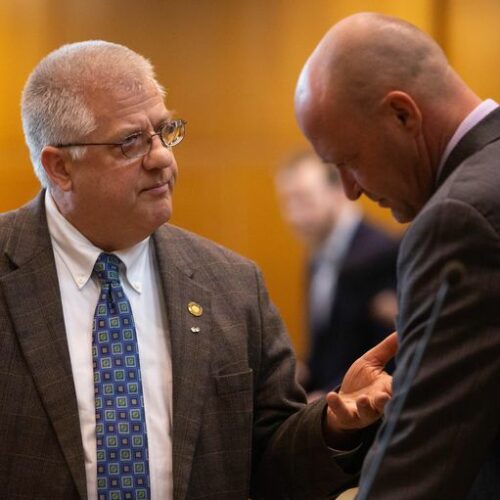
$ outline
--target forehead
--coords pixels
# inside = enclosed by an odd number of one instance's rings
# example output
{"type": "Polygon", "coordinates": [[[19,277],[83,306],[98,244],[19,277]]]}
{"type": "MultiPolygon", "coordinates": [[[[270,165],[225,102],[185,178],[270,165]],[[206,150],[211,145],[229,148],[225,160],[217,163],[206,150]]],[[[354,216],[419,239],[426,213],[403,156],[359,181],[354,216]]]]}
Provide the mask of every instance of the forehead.
{"type": "Polygon", "coordinates": [[[116,89],[98,90],[89,95],[88,99],[93,110],[99,128],[122,124],[138,124],[135,122],[148,122],[143,125],[153,124],[158,120],[162,120],[169,117],[169,113],[165,106],[163,97],[154,84],[145,84],[139,88],[129,89],[120,88],[116,89]]]}
{"type": "Polygon", "coordinates": [[[379,125],[376,118],[365,115],[365,111],[349,100],[333,98],[325,102],[317,104],[316,109],[312,110],[309,117],[309,130],[307,136],[317,153],[324,162],[339,165],[350,159],[368,138],[376,136],[379,125]]]}
{"type": "Polygon", "coordinates": [[[332,162],[333,160],[326,150],[330,148],[332,141],[335,141],[341,120],[342,113],[336,99],[328,89],[323,75],[318,75],[316,71],[310,71],[309,73],[301,75],[296,95],[296,114],[299,126],[304,134],[311,143],[319,156],[325,161],[332,162]]]}

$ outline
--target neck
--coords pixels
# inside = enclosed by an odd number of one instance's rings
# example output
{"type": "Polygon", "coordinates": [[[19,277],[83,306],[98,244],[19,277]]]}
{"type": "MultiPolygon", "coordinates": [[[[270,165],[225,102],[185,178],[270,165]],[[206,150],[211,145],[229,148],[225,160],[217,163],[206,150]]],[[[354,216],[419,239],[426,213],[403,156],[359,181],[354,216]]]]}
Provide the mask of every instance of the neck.
{"type": "Polygon", "coordinates": [[[483,101],[473,92],[460,80],[459,80],[456,90],[451,94],[449,98],[443,101],[437,106],[429,106],[429,109],[425,111],[424,134],[428,145],[431,164],[436,173],[441,159],[447,145],[455,132],[465,118],[483,101]]]}
{"type": "Polygon", "coordinates": [[[118,232],[112,228],[103,226],[101,220],[98,216],[94,217],[87,216],[83,218],[77,216],[77,212],[74,210],[70,200],[56,188],[49,190],[60,214],[82,235],[96,247],[108,253],[126,249],[131,247],[150,236],[151,232],[146,230],[140,231],[136,228],[130,228],[126,225],[118,232]]]}

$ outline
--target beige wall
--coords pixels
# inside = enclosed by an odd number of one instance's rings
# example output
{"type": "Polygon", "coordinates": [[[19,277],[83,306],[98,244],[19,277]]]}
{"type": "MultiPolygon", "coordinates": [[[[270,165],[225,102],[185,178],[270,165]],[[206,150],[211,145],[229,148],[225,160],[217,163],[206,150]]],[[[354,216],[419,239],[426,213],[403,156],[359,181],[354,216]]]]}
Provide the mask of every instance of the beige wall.
{"type": "MultiPolygon", "coordinates": [[[[189,122],[187,139],[176,150],[180,171],[173,222],[218,241],[257,261],[263,269],[273,298],[286,320],[299,353],[305,348],[302,336],[301,249],[281,221],[273,192],[272,171],[277,162],[289,152],[305,145],[294,122],[292,101],[295,83],[302,64],[328,27],[343,16],[362,10],[379,11],[404,17],[437,37],[464,78],[484,97],[489,96],[500,100],[500,47],[498,33],[500,6],[499,0],[372,0],[176,0],[1,0],[0,10],[0,210],[15,208],[33,196],[38,190],[23,142],[18,107],[20,91],[30,70],[41,56],[62,43],[91,38],[101,38],[123,43],[149,57],[155,64],[160,80],[169,90],[167,103],[189,122]]],[[[387,228],[398,231],[388,214],[365,202],[369,214],[387,228]]]]}

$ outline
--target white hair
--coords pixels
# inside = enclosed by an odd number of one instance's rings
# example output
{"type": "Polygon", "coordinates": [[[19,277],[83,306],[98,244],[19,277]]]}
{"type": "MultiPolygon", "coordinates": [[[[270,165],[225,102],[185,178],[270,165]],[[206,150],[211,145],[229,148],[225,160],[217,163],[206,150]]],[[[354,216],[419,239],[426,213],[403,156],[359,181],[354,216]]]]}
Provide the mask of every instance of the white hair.
{"type": "MultiPolygon", "coordinates": [[[[47,55],[35,68],[27,80],[22,94],[21,109],[24,136],[29,149],[35,173],[44,187],[50,187],[50,181],[41,163],[41,151],[47,145],[56,145],[65,143],[84,142],[84,138],[98,127],[92,106],[92,95],[96,92],[117,90],[136,91],[151,82],[163,96],[165,93],[163,88],[156,80],[153,67],[150,61],[125,46],[104,41],[93,40],[64,45],[47,55]]],[[[73,159],[78,159],[85,153],[86,147],[74,147],[69,149],[73,159]]]]}

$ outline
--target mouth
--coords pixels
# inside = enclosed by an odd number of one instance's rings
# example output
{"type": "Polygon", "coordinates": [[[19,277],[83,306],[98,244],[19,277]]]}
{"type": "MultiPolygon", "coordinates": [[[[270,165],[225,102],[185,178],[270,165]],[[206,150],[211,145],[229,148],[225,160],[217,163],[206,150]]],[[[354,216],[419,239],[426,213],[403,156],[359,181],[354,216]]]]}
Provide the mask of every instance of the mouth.
{"type": "Polygon", "coordinates": [[[167,180],[161,180],[141,190],[141,193],[146,193],[159,196],[164,195],[168,193],[172,194],[174,182],[173,178],[171,178],[167,180]]]}

